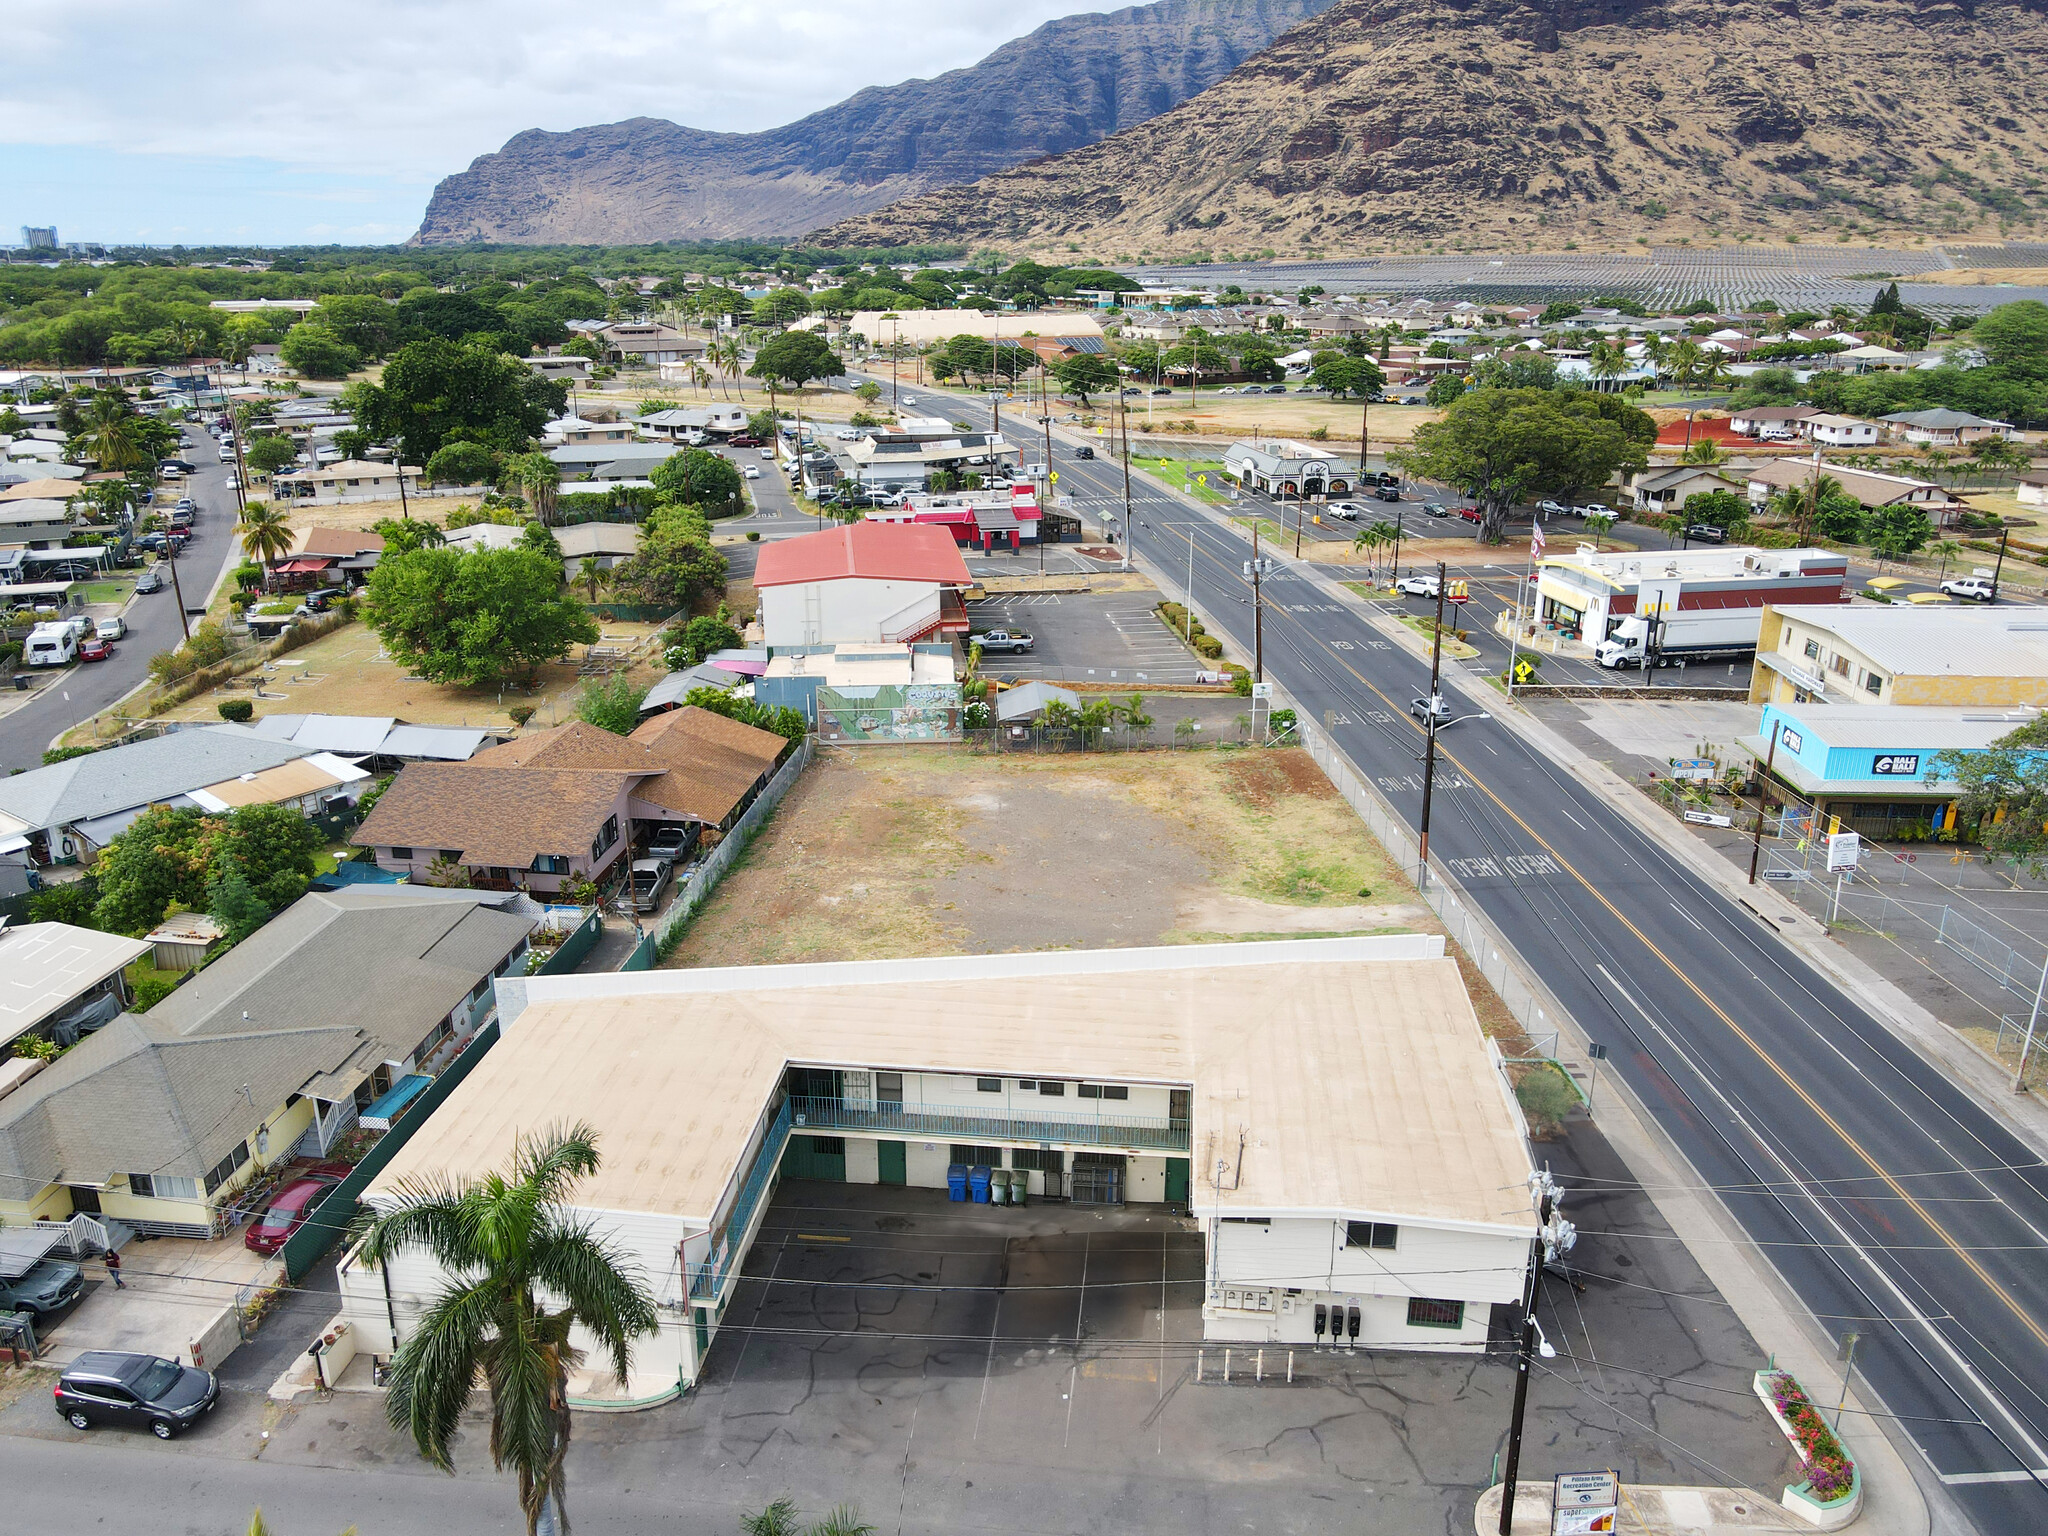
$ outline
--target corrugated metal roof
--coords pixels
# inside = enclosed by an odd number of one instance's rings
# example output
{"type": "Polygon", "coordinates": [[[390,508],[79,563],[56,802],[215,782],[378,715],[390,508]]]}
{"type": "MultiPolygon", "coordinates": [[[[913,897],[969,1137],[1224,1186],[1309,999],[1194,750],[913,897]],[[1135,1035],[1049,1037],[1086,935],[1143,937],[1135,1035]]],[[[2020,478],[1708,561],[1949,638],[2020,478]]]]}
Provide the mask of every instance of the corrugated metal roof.
{"type": "Polygon", "coordinates": [[[1901,706],[1849,706],[1823,704],[1808,708],[1776,706],[1778,712],[1831,748],[1863,748],[1879,750],[1968,750],[1985,748],[2038,717],[2038,711],[2022,710],[2007,711],[1901,706]]]}

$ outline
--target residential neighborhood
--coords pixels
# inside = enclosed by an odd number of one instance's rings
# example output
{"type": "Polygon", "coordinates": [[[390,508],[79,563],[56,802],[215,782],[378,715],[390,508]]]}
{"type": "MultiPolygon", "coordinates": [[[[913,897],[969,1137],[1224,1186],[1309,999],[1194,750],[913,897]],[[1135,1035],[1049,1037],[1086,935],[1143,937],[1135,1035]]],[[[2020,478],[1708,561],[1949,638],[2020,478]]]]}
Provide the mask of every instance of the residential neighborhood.
{"type": "MultiPolygon", "coordinates": [[[[0,277],[0,1429],[29,1523],[147,1524],[167,1487],[193,1531],[650,1528],[769,1532],[1272,1529],[2015,1532],[2040,1527],[2037,1282],[2048,1050],[2048,295],[2016,204],[1996,243],[1672,236],[1675,200],[1599,249],[1242,249],[1196,211],[1145,250],[1031,236],[849,244],[826,172],[792,156],[755,167],[818,201],[810,231],[572,245],[487,228],[400,244],[66,243],[37,208],[0,277]]],[[[466,172],[520,186],[536,231],[592,160],[644,217],[727,217],[711,192],[629,176],[670,128],[708,168],[731,137],[633,118],[608,142],[534,131],[466,172]]],[[[964,209],[1035,161],[899,192],[964,209]]],[[[894,177],[865,127],[840,126],[847,176],[894,177]]],[[[1981,156],[1939,184],[1973,200],[2005,185],[1981,156]]],[[[1289,176],[1339,153],[1290,124],[1289,176]]],[[[1480,47],[1458,78],[1505,79],[1480,47]]],[[[952,111],[957,79],[912,80],[952,111]]]]}

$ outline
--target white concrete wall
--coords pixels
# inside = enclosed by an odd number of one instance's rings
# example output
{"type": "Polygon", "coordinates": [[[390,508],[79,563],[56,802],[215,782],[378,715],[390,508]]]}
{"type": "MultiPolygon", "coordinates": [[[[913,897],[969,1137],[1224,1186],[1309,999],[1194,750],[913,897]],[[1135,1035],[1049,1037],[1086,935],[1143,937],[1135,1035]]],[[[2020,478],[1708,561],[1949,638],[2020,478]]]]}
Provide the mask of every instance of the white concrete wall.
{"type": "Polygon", "coordinates": [[[1077,1081],[1063,1080],[1065,1091],[1061,1096],[1046,1096],[1036,1089],[1020,1089],[1019,1082],[1040,1080],[1002,1077],[1000,1092],[980,1092],[976,1077],[910,1072],[903,1074],[903,1101],[905,1109],[938,1108],[1011,1117],[1038,1116],[1079,1120],[1132,1117],[1164,1121],[1170,1113],[1170,1087],[1124,1083],[1129,1097],[1121,1101],[1079,1097],[1077,1081]]]}
{"type": "Polygon", "coordinates": [[[921,599],[928,599],[932,618],[938,616],[940,588],[932,582],[844,578],[827,581],[770,586],[759,589],[760,615],[765,643],[771,646],[798,646],[881,641],[884,621],[903,622],[897,617],[921,599]]]}
{"type": "Polygon", "coordinates": [[[913,1140],[906,1143],[906,1182],[910,1187],[945,1188],[947,1172],[950,1161],[950,1143],[913,1140]]]}

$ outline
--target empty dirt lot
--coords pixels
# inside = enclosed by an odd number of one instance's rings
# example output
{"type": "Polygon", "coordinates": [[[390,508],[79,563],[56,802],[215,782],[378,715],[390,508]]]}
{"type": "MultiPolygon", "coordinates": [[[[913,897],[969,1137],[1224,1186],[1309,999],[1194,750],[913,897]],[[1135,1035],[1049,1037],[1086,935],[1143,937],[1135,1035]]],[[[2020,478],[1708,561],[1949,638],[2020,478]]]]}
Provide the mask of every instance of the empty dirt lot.
{"type": "Polygon", "coordinates": [[[997,757],[926,748],[826,749],[666,962],[681,967],[994,952],[1432,929],[1433,918],[1303,751],[1257,749],[997,757]]]}

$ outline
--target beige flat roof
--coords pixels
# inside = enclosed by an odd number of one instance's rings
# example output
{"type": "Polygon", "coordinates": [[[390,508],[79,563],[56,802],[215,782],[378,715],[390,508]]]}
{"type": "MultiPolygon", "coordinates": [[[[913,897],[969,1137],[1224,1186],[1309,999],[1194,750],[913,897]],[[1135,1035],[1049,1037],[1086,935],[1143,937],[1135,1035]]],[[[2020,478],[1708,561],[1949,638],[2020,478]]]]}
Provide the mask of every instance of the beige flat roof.
{"type": "Polygon", "coordinates": [[[1534,1231],[1526,1185],[1531,1166],[1521,1119],[1440,936],[1412,935],[1208,946],[499,980],[507,1032],[370,1187],[372,1199],[408,1177],[480,1175],[504,1167],[518,1134],[580,1119],[597,1129],[603,1166],[576,1193],[582,1209],[661,1214],[708,1226],[787,1064],[1009,1076],[1048,1076],[1192,1086],[1191,1202],[1198,1212],[1413,1218],[1519,1232],[1534,1231]]]}

